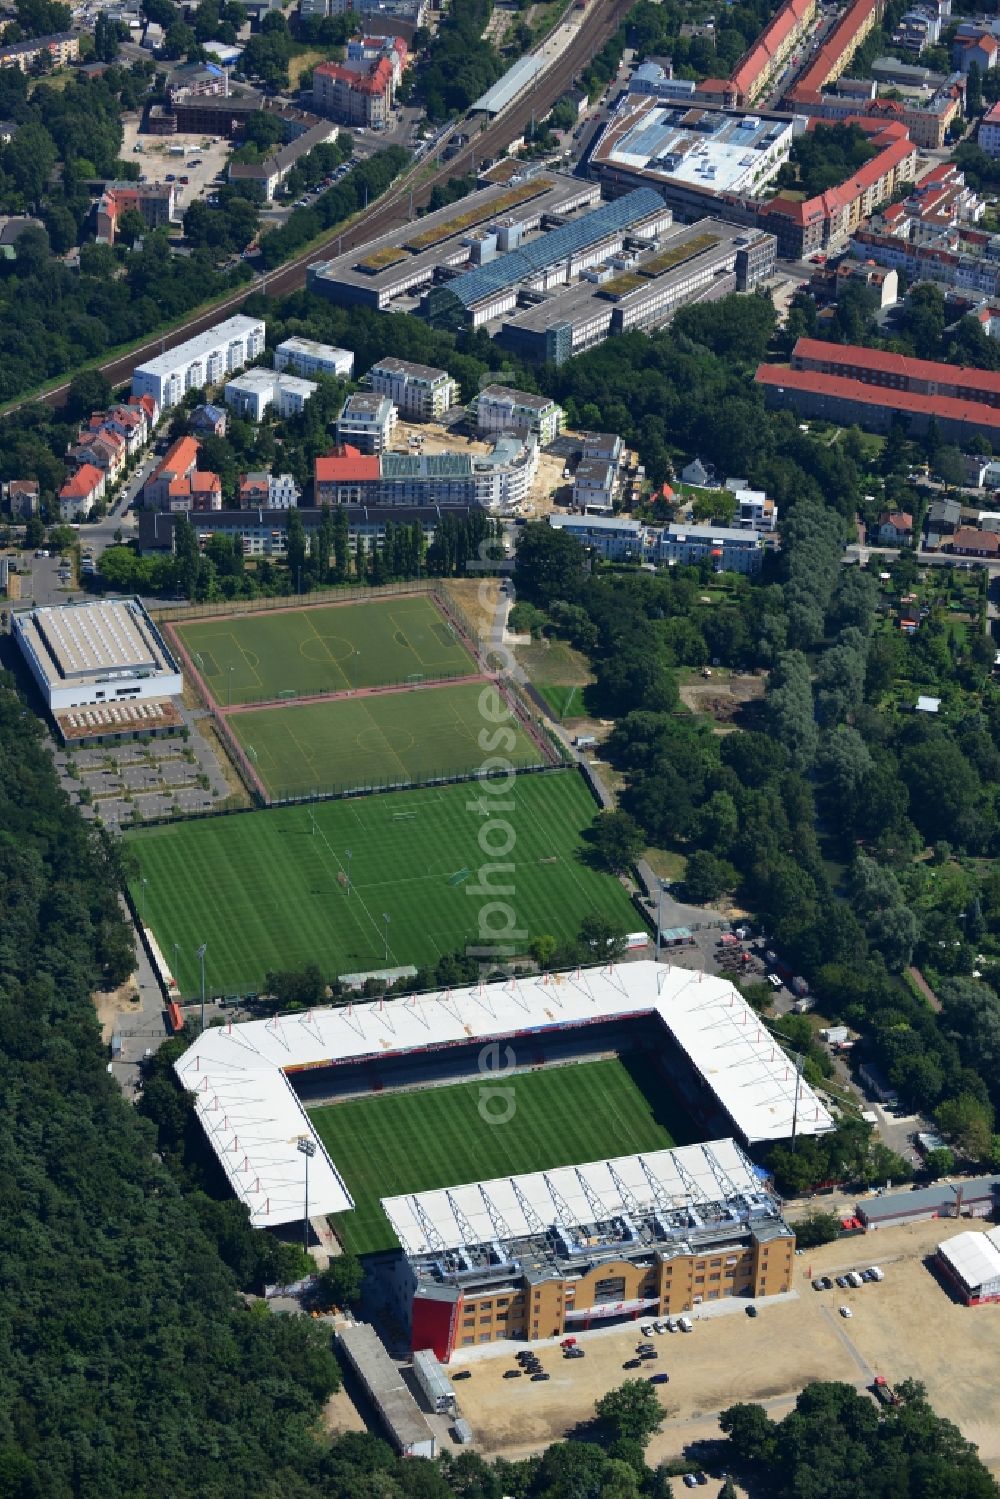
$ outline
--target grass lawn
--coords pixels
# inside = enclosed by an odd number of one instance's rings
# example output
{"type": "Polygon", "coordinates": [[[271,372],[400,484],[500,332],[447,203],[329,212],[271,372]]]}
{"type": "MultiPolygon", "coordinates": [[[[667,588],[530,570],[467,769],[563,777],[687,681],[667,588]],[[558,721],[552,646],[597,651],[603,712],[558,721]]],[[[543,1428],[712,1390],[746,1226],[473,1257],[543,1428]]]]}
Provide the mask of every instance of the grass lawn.
{"type": "Polygon", "coordinates": [[[311,1119],[351,1192],[357,1208],[330,1220],[349,1248],[362,1254],[394,1247],[397,1242],[380,1205],[380,1198],[434,1189],[620,1155],[663,1149],[698,1138],[689,1119],[674,1106],[660,1077],[641,1054],[506,1076],[505,1085],[514,1088],[515,1116],[501,1128],[480,1117],[481,1081],[372,1096],[310,1110],[311,1119]]]}
{"type": "Polygon", "coordinates": [[[212,694],[221,706],[403,683],[413,678],[446,678],[475,670],[473,659],[428,595],[418,594],[371,602],[274,610],[251,615],[226,616],[173,626],[212,694]]]}
{"type": "Polygon", "coordinates": [[[594,680],[586,656],[564,642],[543,640],[521,648],[516,651],[518,661],[527,673],[533,685],[548,706],[551,716],[558,721],[586,716],[586,709],[583,702],[584,688],[594,680]]]}
{"type": "MultiPolygon", "coordinates": [[[[471,772],[487,757],[478,740],[485,726],[480,704],[483,691],[494,691],[483,682],[283,707],[254,709],[230,714],[228,722],[275,800],[321,792],[376,787],[471,772]]],[[[518,726],[515,745],[507,755],[517,767],[543,763],[542,754],[518,726]]]]}
{"type": "Polygon", "coordinates": [[[139,867],[131,889],[138,909],[141,877],[146,879],[145,914],[169,966],[175,963],[174,943],[180,947],[175,976],[183,994],[193,997],[200,987],[195,947],[207,942],[206,983],[211,994],[258,992],[267,971],[316,961],[328,977],[386,966],[384,913],[389,913],[389,966],[431,964],[442,955],[481,942],[479,919],[502,926],[505,916],[487,909],[498,897],[475,889],[486,880],[514,890],[507,899],[522,935],[512,944],[524,952],[536,934],[572,939],[587,913],[599,913],[627,932],[641,925],[621,883],[581,861],[581,837],[598,808],[576,771],[519,777],[513,788],[495,796],[484,787],[461,784],[168,823],[125,834],[139,867]],[[480,830],[491,829],[495,849],[515,841],[509,852],[483,853],[480,830]],[[351,888],[345,886],[349,849],[351,888]]]}

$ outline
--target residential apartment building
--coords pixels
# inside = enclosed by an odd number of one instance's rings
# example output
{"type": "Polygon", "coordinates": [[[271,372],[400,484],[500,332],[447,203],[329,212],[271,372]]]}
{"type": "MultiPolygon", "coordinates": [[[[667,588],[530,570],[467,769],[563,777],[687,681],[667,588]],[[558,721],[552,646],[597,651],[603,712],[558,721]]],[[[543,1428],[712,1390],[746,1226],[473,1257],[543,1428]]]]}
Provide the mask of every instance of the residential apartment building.
{"type": "MultiPolygon", "coordinates": [[[[290,507],[279,509],[226,510],[200,516],[196,522],[199,544],[204,548],[213,535],[223,535],[240,542],[245,557],[282,559],[286,553],[290,507]]],[[[460,519],[468,516],[472,507],[449,507],[446,511],[436,505],[411,507],[402,513],[398,507],[378,507],[367,505],[346,506],[350,551],[355,554],[359,538],[363,540],[368,550],[383,545],[389,526],[419,525],[426,545],[433,541],[436,528],[444,514],[460,519]]],[[[146,555],[172,551],[176,515],[143,509],[138,518],[138,541],[141,554],[146,555]]],[[[298,509],[306,533],[307,547],[322,522],[324,511],[319,508],[298,509]]]]}
{"type": "Polygon", "coordinates": [[[546,446],[559,436],[564,422],[564,411],[552,398],[503,386],[490,384],[481,390],[476,401],[477,431],[490,433],[513,432],[534,434],[542,446],[546,446]]]}
{"type": "Polygon", "coordinates": [[[219,512],[222,508],[222,490],[220,477],[212,471],[196,469],[186,477],[169,480],[166,486],[166,492],[161,502],[161,509],[171,513],[208,512],[219,512]]]}
{"type": "Polygon", "coordinates": [[[399,80],[408,60],[407,48],[402,38],[384,38],[384,44],[373,56],[370,52],[341,63],[321,62],[313,71],[313,104],[316,109],[347,125],[360,125],[378,130],[386,128],[399,80]]]}
{"type": "Polygon", "coordinates": [[[108,184],[98,203],[96,237],[98,243],[114,245],[118,222],[122,215],[130,210],[140,213],[148,227],[152,229],[168,225],[175,219],[175,183],[145,183],[125,181],[115,181],[108,184]]]}
{"type": "Polygon", "coordinates": [[[812,61],[785,97],[784,105],[798,112],[820,95],[825,85],[839,78],[862,43],[881,20],[885,9],[885,0],[852,0],[818,49],[812,61]]]}
{"type": "Polygon", "coordinates": [[[25,73],[31,72],[39,61],[52,68],[65,66],[79,57],[80,38],[76,33],[66,32],[11,44],[0,48],[0,67],[16,67],[25,73]]]}
{"type": "Polygon", "coordinates": [[[933,421],[941,437],[947,442],[968,443],[984,434],[995,444],[1000,442],[1000,410],[996,405],[942,394],[925,394],[916,390],[869,383],[862,379],[776,365],[761,365],[754,378],[769,407],[794,410],[799,416],[821,419],[846,426],[857,424],[873,431],[887,433],[898,420],[914,435],[924,435],[933,421]]]}
{"type": "Polygon", "coordinates": [[[86,462],[66,479],[58,494],[58,503],[60,519],[64,524],[90,515],[95,505],[105,495],[106,477],[103,471],[86,462]]]}
{"type": "Polygon", "coordinates": [[[790,360],[793,369],[840,376],[895,391],[908,391],[926,395],[947,397],[1000,407],[1000,372],[984,371],[851,345],[837,345],[812,338],[798,338],[790,360]]]}
{"type": "Polygon", "coordinates": [[[224,390],[224,402],[240,416],[259,422],[270,407],[282,419],[300,414],[305,405],[318,388],[315,383],[299,377],[261,368],[254,368],[226,383],[224,390]]]}
{"type": "Polygon", "coordinates": [[[759,571],[765,557],[765,548],[760,534],[742,529],[699,525],[655,527],[624,517],[603,517],[596,515],[567,515],[554,513],[549,516],[549,526],[571,536],[605,560],[644,563],[654,566],[695,565],[708,558],[716,571],[731,571],[751,575],[759,571]]]}
{"type": "Polygon", "coordinates": [[[489,454],[462,452],[418,454],[388,452],[366,455],[348,444],[315,461],[314,499],[318,505],[364,504],[379,507],[476,507],[495,512],[510,512],[528,498],[537,472],[538,448],[534,437],[501,436],[489,454]]]}
{"type": "MultiPolygon", "coordinates": [[[[738,529],[764,533],[774,532],[777,526],[778,512],[774,501],[768,498],[765,493],[737,485],[733,489],[737,507],[733,522],[734,526],[738,529]]],[[[732,481],[726,481],[726,489],[732,488],[732,481]]]]}
{"type": "Polygon", "coordinates": [[[189,425],[194,433],[219,436],[225,436],[228,424],[228,413],[223,405],[206,404],[196,408],[191,414],[189,425]]]}
{"type": "Polygon", "coordinates": [[[396,407],[387,396],[369,392],[354,392],[346,401],[337,420],[336,437],[338,444],[350,444],[363,454],[379,454],[388,449],[397,423],[396,407]]]}
{"type": "Polygon", "coordinates": [[[751,105],[777,79],[787,60],[803,36],[807,33],[816,13],[816,0],[786,0],[737,64],[729,80],[741,106],[751,105]]]}
{"type": "Polygon", "coordinates": [[[233,374],[264,351],[265,325],[262,319],[237,315],[136,368],[132,380],[132,390],[135,396],[152,395],[161,412],[179,402],[187,390],[221,383],[227,374],[233,374]]]}
{"type": "Polygon", "coordinates": [[[286,510],[297,508],[301,493],[292,475],[287,473],[275,476],[265,471],[258,471],[239,475],[238,501],[241,509],[261,509],[286,510]]]}
{"type": "Polygon", "coordinates": [[[984,116],[978,131],[978,143],[981,149],[993,158],[1000,157],[1000,103],[993,105],[984,116]]]}
{"type": "Polygon", "coordinates": [[[161,461],[146,480],[143,489],[143,501],[145,506],[152,508],[165,507],[170,484],[175,481],[189,478],[197,469],[199,449],[199,444],[195,438],[187,436],[179,438],[171,445],[161,461]]]}
{"type": "Polygon", "coordinates": [[[290,337],[277,345],[274,355],[274,368],[280,371],[290,370],[299,375],[307,378],[317,374],[323,374],[346,380],[352,379],[354,367],[354,352],[302,337],[290,337]]]}
{"type": "Polygon", "coordinates": [[[12,518],[26,520],[39,513],[40,503],[39,483],[34,480],[12,480],[3,484],[3,497],[8,511],[12,518]]]}
{"type": "Polygon", "coordinates": [[[273,150],[256,162],[230,162],[226,168],[229,182],[249,184],[265,202],[271,202],[281,185],[297,164],[317,146],[336,140],[339,128],[327,121],[318,121],[303,133],[297,134],[283,145],[273,150]]]}
{"type": "Polygon", "coordinates": [[[404,419],[422,421],[439,420],[456,405],[458,396],[457,382],[444,370],[388,356],[370,368],[365,378],[366,385],[375,393],[388,397],[404,419]]]}

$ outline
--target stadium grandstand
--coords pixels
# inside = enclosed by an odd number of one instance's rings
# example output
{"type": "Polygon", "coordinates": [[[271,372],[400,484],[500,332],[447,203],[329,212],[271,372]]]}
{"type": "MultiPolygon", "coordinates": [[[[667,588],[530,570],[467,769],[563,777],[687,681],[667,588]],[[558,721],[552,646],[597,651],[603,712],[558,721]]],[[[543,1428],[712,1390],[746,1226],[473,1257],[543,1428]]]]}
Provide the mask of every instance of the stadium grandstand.
{"type": "Polygon", "coordinates": [[[412,1349],[431,1348],[441,1363],[474,1346],[514,1338],[532,1341],[647,1316],[673,1316],[734,1295],[752,1299],[790,1291],[795,1238],[760,1173],[731,1138],[713,1142],[385,1199],[382,1203],[403,1251],[385,1274],[394,1310],[410,1329],[412,1349]]]}
{"type": "Polygon", "coordinates": [[[520,1041],[529,1067],[560,1045],[613,1050],[626,1027],[644,1026],[662,1071],[683,1086],[686,1102],[706,1133],[737,1134],[746,1146],[831,1130],[834,1120],[735,988],[725,979],[649,961],[499,982],[306,1012],[206,1030],[174,1064],[181,1084],[192,1093],[198,1116],[236,1196],[247,1205],[253,1226],[266,1227],[290,1223],[302,1217],[307,1159],[299,1140],[313,1143],[308,1183],[309,1211],[323,1216],[353,1209],[350,1191],[307,1116],[301,1096],[372,1090],[371,1074],[377,1068],[382,1087],[386,1070],[419,1063],[425,1070],[437,1063],[474,1077],[480,1047],[489,1041],[520,1041]]]}

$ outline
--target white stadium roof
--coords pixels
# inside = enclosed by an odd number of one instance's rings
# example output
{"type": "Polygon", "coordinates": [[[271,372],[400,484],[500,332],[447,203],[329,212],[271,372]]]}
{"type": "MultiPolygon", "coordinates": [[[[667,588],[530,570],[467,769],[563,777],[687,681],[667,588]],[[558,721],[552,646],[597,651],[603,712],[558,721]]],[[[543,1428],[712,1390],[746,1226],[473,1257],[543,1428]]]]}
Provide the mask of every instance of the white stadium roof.
{"type": "Polygon", "coordinates": [[[655,1206],[658,1200],[669,1199],[673,1208],[697,1210],[699,1202],[720,1202],[743,1195],[755,1201],[767,1199],[766,1191],[746,1156],[730,1138],[694,1145],[566,1167],[449,1188],[381,1199],[383,1208],[404,1251],[409,1255],[446,1251],[465,1244],[489,1243],[498,1237],[490,1206],[500,1215],[511,1240],[536,1234],[530,1213],[547,1228],[558,1222],[570,1235],[575,1226],[592,1223],[596,1216],[590,1196],[597,1200],[606,1219],[655,1206]],[[429,1242],[428,1223],[441,1242],[429,1242]]]}
{"type": "Polygon", "coordinates": [[[966,1287],[973,1290],[993,1282],[1000,1282],[1000,1230],[995,1229],[986,1233],[969,1231],[961,1233],[939,1245],[939,1252],[948,1263],[966,1287]]]}
{"type": "MultiPolygon", "coordinates": [[[[208,1029],[174,1065],[181,1083],[192,1092],[199,1117],[236,1194],[248,1204],[254,1226],[292,1222],[303,1213],[305,1158],[296,1146],[299,1136],[311,1135],[318,1147],[309,1172],[309,1210],[320,1215],[353,1208],[350,1193],[316,1135],[286,1075],[334,1064],[400,1056],[410,1050],[528,1035],[536,1036],[581,1024],[658,1015],[744,1138],[751,1143],[789,1138],[796,1110],[796,1070],[737,991],[727,980],[649,960],[339,1007],[208,1029]]],[[[809,1086],[800,1079],[796,1126],[801,1135],[831,1130],[834,1121],[809,1086]]]]}

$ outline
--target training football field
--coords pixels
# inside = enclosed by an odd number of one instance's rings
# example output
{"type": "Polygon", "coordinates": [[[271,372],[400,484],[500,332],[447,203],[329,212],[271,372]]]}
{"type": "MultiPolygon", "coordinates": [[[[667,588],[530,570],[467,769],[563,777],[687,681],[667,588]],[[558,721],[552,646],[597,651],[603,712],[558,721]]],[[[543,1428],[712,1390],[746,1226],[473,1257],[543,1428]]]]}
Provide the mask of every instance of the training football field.
{"type": "Polygon", "coordinates": [[[173,626],[205,683],[220,706],[339,691],[461,675],[477,669],[472,656],[428,594],[399,595],[372,602],[312,606],[224,616],[173,626]]]}
{"type": "Polygon", "coordinates": [[[475,782],[181,821],[125,832],[138,866],[130,889],[185,997],[193,997],[201,988],[196,948],[206,942],[206,986],[211,995],[259,992],[268,971],[317,962],[327,977],[409,964],[423,967],[445,954],[493,939],[479,935],[481,914],[497,925],[515,924],[517,951],[525,951],[534,935],[550,934],[560,942],[574,938],[584,917],[596,912],[627,932],[640,924],[623,885],[583,862],[581,834],[592,822],[597,806],[578,773],[570,769],[522,776],[498,794],[475,782]],[[512,887],[503,900],[511,915],[486,915],[497,885],[512,887]],[[481,866],[513,865],[482,876],[481,866]],[[494,893],[479,888],[491,877],[494,893]]]}
{"type": "MultiPolygon", "coordinates": [[[[228,722],[273,800],[419,781],[474,772],[489,756],[480,743],[481,732],[493,737],[497,727],[484,718],[480,700],[484,692],[489,693],[488,712],[495,714],[495,689],[486,681],[280,707],[242,710],[228,715],[228,722]]],[[[504,755],[517,767],[545,763],[543,754],[515,720],[510,720],[513,743],[504,742],[504,755]]]]}
{"type": "Polygon", "coordinates": [[[397,1243],[380,1204],[380,1198],[669,1147],[698,1138],[691,1123],[678,1110],[659,1075],[641,1055],[568,1065],[407,1092],[390,1092],[309,1110],[311,1119],[345,1181],[357,1208],[331,1219],[349,1249],[362,1254],[393,1247],[397,1243]],[[485,1085],[497,1085],[512,1088],[513,1116],[504,1124],[492,1124],[479,1111],[485,1085]]]}

